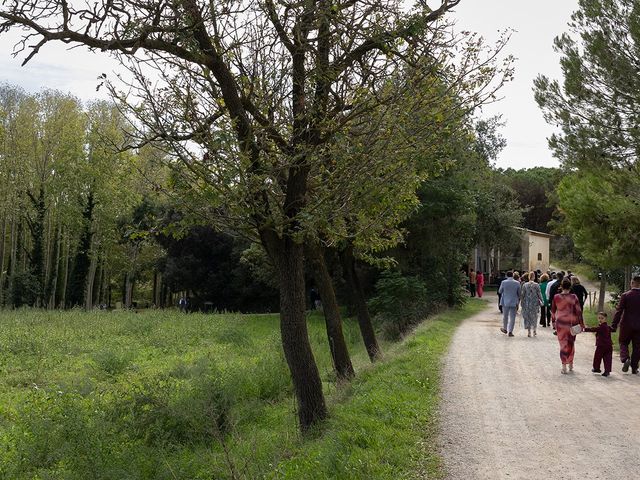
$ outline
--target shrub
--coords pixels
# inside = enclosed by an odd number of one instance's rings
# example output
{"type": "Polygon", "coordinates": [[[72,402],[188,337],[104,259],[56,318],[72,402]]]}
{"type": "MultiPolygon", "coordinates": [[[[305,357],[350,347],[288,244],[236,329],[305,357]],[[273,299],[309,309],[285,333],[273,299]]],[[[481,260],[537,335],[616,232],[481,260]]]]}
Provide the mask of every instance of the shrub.
{"type": "Polygon", "coordinates": [[[144,380],[129,387],[125,396],[118,401],[112,413],[116,422],[124,422],[125,430],[148,445],[157,446],[172,444],[184,445],[210,442],[228,433],[231,428],[229,411],[233,402],[233,394],[226,386],[223,378],[210,371],[208,375],[185,381],[162,375],[144,380]]]}
{"type": "Polygon", "coordinates": [[[37,278],[30,271],[26,271],[13,275],[10,281],[11,285],[11,289],[9,293],[10,297],[10,303],[17,308],[25,306],[35,305],[37,299],[40,292],[40,286],[37,278]]]}
{"type": "Polygon", "coordinates": [[[426,284],[416,276],[404,276],[398,271],[385,271],[376,284],[376,296],[370,299],[369,306],[376,319],[381,325],[384,336],[390,339],[397,339],[411,327],[421,321],[434,309],[428,297],[426,284]]]}
{"type": "Polygon", "coordinates": [[[122,373],[127,368],[130,363],[130,356],[121,352],[117,352],[112,350],[104,350],[96,352],[93,356],[93,359],[97,368],[112,376],[122,373]]]}

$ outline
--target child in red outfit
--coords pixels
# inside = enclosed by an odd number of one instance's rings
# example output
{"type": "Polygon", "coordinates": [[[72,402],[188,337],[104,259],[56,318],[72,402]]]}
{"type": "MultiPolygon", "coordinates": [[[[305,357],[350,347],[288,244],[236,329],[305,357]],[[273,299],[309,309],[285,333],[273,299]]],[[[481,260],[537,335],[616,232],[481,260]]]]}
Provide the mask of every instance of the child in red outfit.
{"type": "Polygon", "coordinates": [[[611,336],[612,329],[607,323],[607,314],[604,312],[599,312],[597,317],[599,322],[598,327],[585,328],[586,332],[596,332],[596,350],[594,355],[592,372],[597,373],[601,372],[600,367],[601,361],[604,361],[604,371],[601,375],[606,377],[610,374],[612,366],[612,358],[613,346],[611,336]]]}

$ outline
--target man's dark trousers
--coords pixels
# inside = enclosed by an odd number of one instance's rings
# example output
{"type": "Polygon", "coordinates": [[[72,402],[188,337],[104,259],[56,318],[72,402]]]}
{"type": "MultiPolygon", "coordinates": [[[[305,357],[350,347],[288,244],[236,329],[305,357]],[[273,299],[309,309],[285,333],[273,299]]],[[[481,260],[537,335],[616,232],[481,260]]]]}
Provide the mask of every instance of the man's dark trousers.
{"type": "Polygon", "coordinates": [[[633,371],[638,370],[640,359],[640,330],[626,327],[623,323],[620,326],[619,340],[620,352],[620,358],[622,362],[630,358],[631,367],[633,371]],[[632,354],[629,356],[629,344],[632,344],[632,354]]]}

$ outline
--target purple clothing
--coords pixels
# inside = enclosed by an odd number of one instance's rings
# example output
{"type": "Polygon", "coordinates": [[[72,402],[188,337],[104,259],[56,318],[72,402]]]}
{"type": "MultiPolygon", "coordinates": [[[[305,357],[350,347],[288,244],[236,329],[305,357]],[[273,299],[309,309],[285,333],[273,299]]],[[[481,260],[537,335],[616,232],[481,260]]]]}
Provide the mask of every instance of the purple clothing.
{"type": "Polygon", "coordinates": [[[612,328],[615,330],[620,323],[620,326],[630,330],[640,330],[640,288],[634,288],[622,294],[613,319],[612,328]]]}
{"type": "Polygon", "coordinates": [[[600,324],[596,327],[591,327],[585,328],[585,332],[596,332],[596,346],[612,346],[612,341],[611,336],[612,328],[606,322],[600,324]]]}
{"type": "Polygon", "coordinates": [[[608,346],[597,346],[594,354],[593,365],[593,370],[600,370],[601,363],[604,363],[604,373],[611,373],[612,367],[613,345],[608,346]]]}
{"type": "Polygon", "coordinates": [[[640,288],[634,288],[622,294],[613,319],[612,328],[615,331],[619,323],[620,327],[620,333],[618,338],[620,349],[620,360],[624,362],[630,359],[631,367],[634,372],[638,370],[640,362],[640,288]],[[629,344],[632,344],[632,352],[629,351],[629,344]]]}

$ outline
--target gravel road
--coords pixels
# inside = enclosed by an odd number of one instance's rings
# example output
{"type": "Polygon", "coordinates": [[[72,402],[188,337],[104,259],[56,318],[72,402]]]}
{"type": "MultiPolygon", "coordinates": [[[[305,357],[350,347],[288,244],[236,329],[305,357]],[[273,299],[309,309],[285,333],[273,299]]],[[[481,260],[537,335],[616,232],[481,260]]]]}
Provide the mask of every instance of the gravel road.
{"type": "Polygon", "coordinates": [[[538,337],[527,338],[526,331],[519,330],[520,315],[516,320],[515,337],[510,338],[500,332],[501,315],[496,309],[496,295],[486,297],[489,302],[487,310],[465,321],[456,332],[444,364],[439,445],[448,478],[469,480],[484,479],[611,479],[640,477],[640,376],[623,373],[615,351],[612,376],[607,378],[591,373],[595,339],[592,333],[581,333],[576,340],[575,373],[561,375],[558,343],[550,328],[538,327],[538,337]]]}

